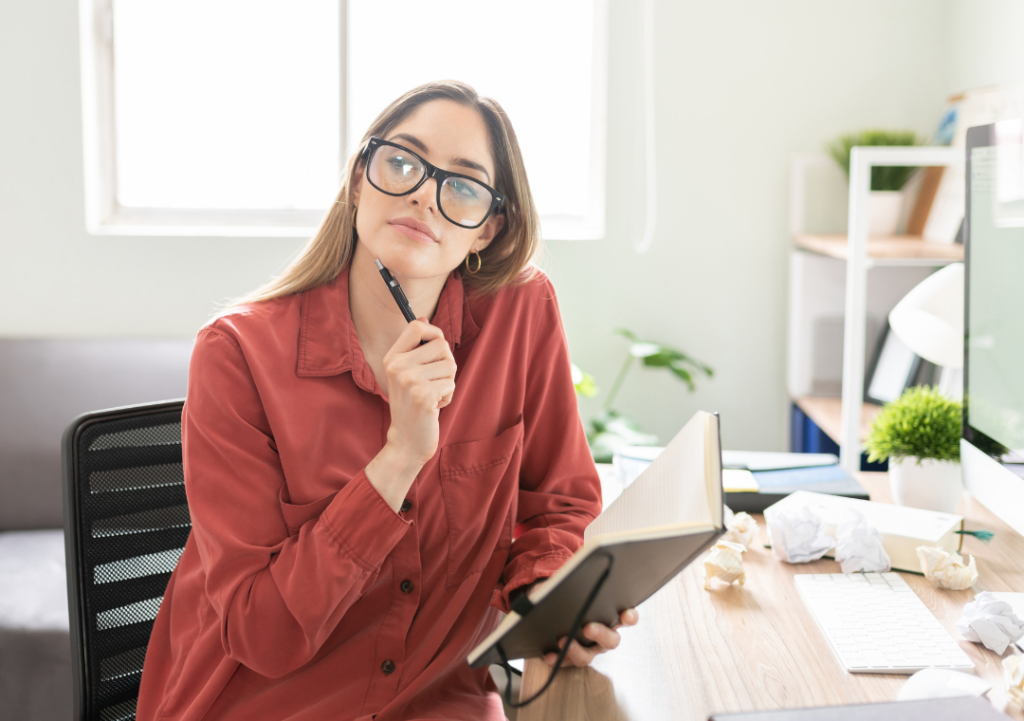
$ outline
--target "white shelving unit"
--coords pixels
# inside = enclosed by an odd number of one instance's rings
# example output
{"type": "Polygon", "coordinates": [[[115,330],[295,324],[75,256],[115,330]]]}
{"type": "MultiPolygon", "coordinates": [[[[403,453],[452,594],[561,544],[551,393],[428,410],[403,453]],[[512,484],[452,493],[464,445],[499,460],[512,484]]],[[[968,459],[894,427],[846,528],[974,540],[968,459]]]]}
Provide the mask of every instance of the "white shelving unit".
{"type": "Polygon", "coordinates": [[[857,147],[852,150],[849,184],[847,232],[845,236],[804,233],[808,169],[833,162],[825,156],[802,156],[794,159],[791,170],[790,228],[794,244],[794,257],[791,263],[789,389],[793,400],[840,445],[841,464],[850,472],[859,471],[865,410],[872,415],[878,407],[865,409],[863,401],[866,352],[869,271],[880,268],[878,290],[872,299],[876,313],[885,316],[898,299],[933,269],[962,259],[962,246],[933,243],[907,236],[868,237],[868,203],[871,168],[877,166],[952,166],[963,162],[963,148],[931,147],[857,147]],[[842,387],[839,407],[833,399],[802,398],[807,392],[795,378],[794,365],[807,331],[800,328],[800,314],[806,305],[815,303],[814,293],[830,285],[820,278],[798,278],[801,267],[818,261],[801,254],[832,259],[827,265],[836,276],[835,262],[845,263],[845,285],[842,306],[843,328],[842,387]],[[830,417],[837,409],[839,418],[830,417]]]}

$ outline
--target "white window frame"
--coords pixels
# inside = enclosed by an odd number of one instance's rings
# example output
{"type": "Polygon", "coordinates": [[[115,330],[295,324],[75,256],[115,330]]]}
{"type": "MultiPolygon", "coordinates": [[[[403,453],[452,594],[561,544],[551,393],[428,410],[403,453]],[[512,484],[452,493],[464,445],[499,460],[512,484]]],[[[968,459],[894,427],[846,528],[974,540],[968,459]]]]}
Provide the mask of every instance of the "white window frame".
{"type": "MultiPolygon", "coordinates": [[[[85,187],[85,217],[87,233],[94,235],[265,237],[309,237],[315,232],[327,210],[254,210],[131,208],[122,206],[116,200],[117,177],[114,98],[113,16],[112,0],[79,0],[85,187]]],[[[588,184],[588,212],[580,216],[553,215],[541,217],[543,236],[548,239],[575,240],[604,238],[605,228],[607,77],[607,34],[608,0],[595,0],[591,106],[592,130],[590,151],[594,166],[588,184]]],[[[339,0],[339,81],[339,168],[343,168],[347,159],[346,140],[347,106],[347,0],[339,0]]]]}
{"type": "Polygon", "coordinates": [[[608,34],[608,0],[595,0],[595,12],[593,28],[591,74],[591,111],[592,131],[590,145],[590,154],[593,164],[588,186],[588,211],[581,216],[563,215],[553,215],[541,216],[542,238],[555,240],[592,240],[603,239],[605,235],[606,199],[607,116],[608,34]]]}

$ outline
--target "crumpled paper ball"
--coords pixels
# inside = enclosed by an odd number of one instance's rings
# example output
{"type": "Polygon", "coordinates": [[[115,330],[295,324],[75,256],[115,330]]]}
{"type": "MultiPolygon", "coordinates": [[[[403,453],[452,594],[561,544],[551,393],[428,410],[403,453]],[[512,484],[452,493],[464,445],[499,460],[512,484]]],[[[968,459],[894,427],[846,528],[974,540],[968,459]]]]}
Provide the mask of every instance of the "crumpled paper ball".
{"type": "Polygon", "coordinates": [[[978,578],[975,557],[971,557],[969,563],[965,565],[960,554],[956,553],[950,553],[936,547],[921,546],[916,549],[919,557],[924,575],[932,584],[938,587],[951,590],[965,590],[973,586],[978,578]]]}
{"type": "Polygon", "coordinates": [[[711,579],[716,578],[730,584],[737,580],[741,586],[745,583],[745,574],[741,554],[747,550],[744,545],[720,539],[712,548],[711,552],[703,564],[704,586],[706,590],[711,590],[711,579]]]}
{"type": "Polygon", "coordinates": [[[820,559],[834,546],[833,538],[825,533],[825,525],[821,518],[805,505],[795,507],[771,508],[765,510],[765,516],[773,551],[781,560],[791,563],[804,563],[820,559]]]}
{"type": "Polygon", "coordinates": [[[746,512],[741,512],[736,514],[732,514],[730,519],[728,519],[726,525],[727,531],[721,538],[726,541],[741,544],[749,549],[758,534],[758,525],[755,519],[746,512]]]}
{"type": "Polygon", "coordinates": [[[878,530],[869,524],[861,513],[849,509],[844,515],[836,530],[835,560],[841,564],[842,573],[869,572],[886,572],[891,570],[891,561],[883,546],[882,536],[878,530]]]}
{"type": "Polygon", "coordinates": [[[967,603],[964,608],[962,617],[957,621],[957,626],[963,636],[970,641],[979,643],[1001,655],[1005,652],[1007,646],[1024,636],[1024,622],[1014,614],[1009,603],[1000,600],[990,592],[981,592],[975,596],[974,601],[967,603]]]}
{"type": "Polygon", "coordinates": [[[1001,663],[1007,692],[1010,697],[1019,704],[1024,705],[1024,655],[1018,654],[1013,654],[1003,659],[1001,663]]]}

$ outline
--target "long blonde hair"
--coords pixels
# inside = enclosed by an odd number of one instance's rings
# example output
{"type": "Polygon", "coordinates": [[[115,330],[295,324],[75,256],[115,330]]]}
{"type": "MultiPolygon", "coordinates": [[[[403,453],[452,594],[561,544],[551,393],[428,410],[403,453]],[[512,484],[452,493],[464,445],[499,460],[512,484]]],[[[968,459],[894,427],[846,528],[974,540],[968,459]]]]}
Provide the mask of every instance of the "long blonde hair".
{"type": "Polygon", "coordinates": [[[421,106],[434,100],[447,99],[478,110],[488,129],[496,170],[495,187],[506,197],[502,210],[505,216],[505,225],[485,249],[480,251],[481,263],[479,272],[462,274],[464,284],[481,292],[493,293],[507,284],[528,279],[532,274],[532,267],[526,272],[530,263],[540,252],[539,222],[516,135],[506,114],[496,101],[481,96],[470,86],[462,82],[447,80],[424,84],[407,92],[389,105],[373,122],[360,143],[359,148],[348,160],[343,181],[335,200],[316,233],[299,254],[280,275],[256,290],[232,302],[231,306],[267,300],[304,291],[333,281],[352,259],[357,238],[353,225],[354,209],[351,193],[354,174],[361,162],[360,151],[371,136],[383,137],[421,106]]]}

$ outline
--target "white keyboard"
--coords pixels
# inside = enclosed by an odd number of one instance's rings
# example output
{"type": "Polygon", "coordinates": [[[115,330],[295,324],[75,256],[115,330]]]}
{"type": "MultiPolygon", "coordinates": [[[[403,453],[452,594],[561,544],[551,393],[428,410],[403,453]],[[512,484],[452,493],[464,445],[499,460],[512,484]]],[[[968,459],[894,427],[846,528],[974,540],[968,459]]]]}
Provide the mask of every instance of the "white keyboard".
{"type": "Polygon", "coordinates": [[[925,668],[972,670],[974,664],[897,572],[859,574],[806,574],[794,576],[796,586],[843,666],[852,673],[910,674],[925,668]]]}

